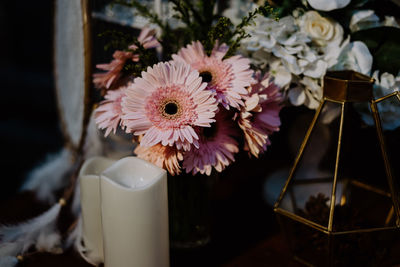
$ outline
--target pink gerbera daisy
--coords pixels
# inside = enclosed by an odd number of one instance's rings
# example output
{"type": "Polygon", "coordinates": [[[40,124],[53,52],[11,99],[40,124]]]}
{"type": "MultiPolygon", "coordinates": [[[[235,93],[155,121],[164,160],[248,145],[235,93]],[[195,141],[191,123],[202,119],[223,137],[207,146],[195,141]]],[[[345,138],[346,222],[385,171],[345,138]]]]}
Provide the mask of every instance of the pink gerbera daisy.
{"type": "MultiPolygon", "coordinates": [[[[155,35],[156,34],[156,30],[155,29],[151,29],[147,27],[144,27],[139,35],[138,40],[143,46],[145,49],[149,49],[156,48],[160,46],[160,44],[157,39],[155,35]]],[[[134,45],[129,46],[129,49],[135,50],[138,48],[137,46],[133,44],[134,45]]]]}
{"type": "Polygon", "coordinates": [[[180,62],[167,62],[154,65],[153,68],[149,67],[146,72],[142,72],[142,77],[135,79],[133,84],[129,86],[126,91],[126,96],[123,100],[122,105],[124,124],[136,135],[143,135],[141,145],[147,147],[153,146],[158,143],[171,146],[175,144],[180,149],[189,150],[192,143],[198,148],[198,136],[192,127],[197,126],[210,127],[210,123],[215,121],[213,118],[217,109],[217,105],[210,91],[205,90],[206,84],[202,80],[197,71],[192,69],[188,64],[180,62]]]}
{"type": "Polygon", "coordinates": [[[227,166],[234,161],[234,154],[239,151],[237,142],[234,138],[236,134],[235,124],[231,117],[227,111],[221,110],[216,114],[216,122],[212,124],[211,128],[196,128],[200,136],[198,149],[192,149],[184,154],[183,164],[183,168],[185,168],[187,173],[191,172],[194,174],[198,173],[210,175],[213,168],[219,172],[221,172],[227,166]]]}
{"type": "Polygon", "coordinates": [[[252,78],[253,72],[250,68],[250,63],[249,59],[239,56],[234,56],[227,59],[223,59],[229,48],[224,44],[220,46],[216,45],[212,51],[211,56],[207,56],[201,43],[197,41],[180,50],[177,55],[172,55],[173,59],[177,61],[183,61],[190,64],[194,69],[198,70],[204,82],[207,82],[207,88],[215,93],[217,100],[228,110],[230,105],[235,108],[240,108],[243,104],[242,97],[248,93],[246,89],[252,82],[252,78]]]}
{"type": "Polygon", "coordinates": [[[121,88],[117,90],[109,90],[105,96],[105,100],[103,100],[95,110],[95,120],[98,125],[99,129],[106,129],[105,136],[109,135],[112,130],[115,135],[117,127],[120,125],[122,112],[121,107],[121,103],[122,99],[125,95],[125,88],[121,88]]]}
{"type": "Polygon", "coordinates": [[[279,113],[281,109],[281,95],[279,91],[279,87],[277,85],[270,81],[268,75],[261,76],[261,72],[256,72],[256,78],[257,82],[253,84],[251,88],[249,88],[249,95],[246,100],[245,105],[242,109],[239,115],[238,120],[239,127],[243,130],[245,138],[245,145],[244,150],[248,151],[256,157],[258,157],[259,153],[265,151],[270,142],[269,137],[274,131],[279,131],[280,121],[279,113]]]}
{"type": "MultiPolygon", "coordinates": [[[[116,84],[116,83],[122,75],[123,68],[128,60],[135,62],[139,62],[139,56],[133,52],[129,51],[120,51],[118,50],[114,52],[113,57],[114,58],[110,63],[106,64],[99,64],[95,66],[99,69],[107,72],[103,73],[95,73],[93,76],[93,82],[96,88],[103,88],[110,89],[111,86],[116,84]]],[[[142,29],[142,30],[137,40],[142,44],[145,49],[149,49],[161,46],[155,36],[155,30],[147,27],[142,29]]],[[[135,44],[129,46],[129,49],[134,50],[138,48],[135,44]]]]}
{"type": "Polygon", "coordinates": [[[104,88],[108,89],[121,77],[123,68],[127,60],[133,60],[134,56],[132,52],[120,51],[118,50],[114,52],[113,57],[114,58],[110,63],[106,64],[100,64],[96,65],[97,68],[108,72],[103,73],[97,73],[93,74],[93,82],[96,88],[104,88]]]}
{"type": "Polygon", "coordinates": [[[161,168],[167,169],[167,170],[171,175],[180,174],[180,168],[179,161],[182,161],[183,159],[182,153],[173,146],[164,146],[160,144],[157,144],[151,147],[145,147],[138,145],[134,151],[134,152],[138,157],[148,161],[161,168]]]}

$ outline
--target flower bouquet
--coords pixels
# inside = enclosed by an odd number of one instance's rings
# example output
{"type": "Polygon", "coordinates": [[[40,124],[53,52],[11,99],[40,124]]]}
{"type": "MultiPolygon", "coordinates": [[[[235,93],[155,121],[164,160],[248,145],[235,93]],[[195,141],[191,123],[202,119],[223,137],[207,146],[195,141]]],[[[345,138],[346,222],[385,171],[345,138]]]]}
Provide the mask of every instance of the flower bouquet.
{"type": "MultiPolygon", "coordinates": [[[[180,174],[182,169],[187,173],[210,175],[213,169],[219,173],[233,162],[241,148],[256,157],[267,149],[270,134],[279,130],[280,122],[279,116],[281,97],[278,86],[273,82],[269,74],[264,74],[251,68],[250,60],[235,52],[242,37],[237,36],[244,26],[240,25],[226,37],[216,31],[229,30],[228,21],[222,16],[217,24],[206,31],[215,36],[205,40],[193,34],[201,40],[192,40],[170,55],[161,55],[165,60],[158,60],[154,48],[164,48],[163,43],[173,41],[174,36],[163,35],[158,41],[154,30],[144,28],[135,42],[126,47],[126,51],[116,50],[110,63],[97,65],[98,68],[107,72],[93,74],[96,87],[104,90],[104,99],[95,110],[95,119],[100,129],[104,129],[106,136],[120,127],[127,133],[131,133],[138,143],[135,152],[138,156],[168,170],[171,175],[180,174]]],[[[249,21],[264,9],[261,7],[245,18],[249,21]]]]}
{"type": "Polygon", "coordinates": [[[157,15],[150,13],[137,1],[117,1],[118,4],[134,7],[158,26],[158,31],[149,27],[143,28],[137,39],[111,38],[113,42],[120,41],[124,44],[113,53],[113,58],[110,63],[96,65],[102,71],[93,75],[93,83],[103,94],[104,100],[100,102],[94,112],[95,120],[99,128],[105,130],[105,136],[116,132],[118,127],[131,136],[136,144],[134,152],[137,156],[167,170],[169,174],[169,208],[172,245],[179,247],[192,247],[205,244],[209,241],[209,224],[207,219],[210,194],[216,175],[234,162],[237,154],[243,151],[251,156],[257,157],[266,150],[270,142],[270,135],[279,130],[280,122],[279,114],[282,100],[280,89],[273,81],[272,76],[252,66],[249,59],[240,54],[238,50],[243,40],[249,37],[245,29],[257,16],[272,13],[270,6],[261,6],[248,13],[236,27],[229,19],[213,11],[216,7],[216,1],[199,1],[195,3],[188,1],[170,1],[174,4],[175,18],[181,20],[181,27],[172,28],[168,20],[162,21],[157,15]]]}

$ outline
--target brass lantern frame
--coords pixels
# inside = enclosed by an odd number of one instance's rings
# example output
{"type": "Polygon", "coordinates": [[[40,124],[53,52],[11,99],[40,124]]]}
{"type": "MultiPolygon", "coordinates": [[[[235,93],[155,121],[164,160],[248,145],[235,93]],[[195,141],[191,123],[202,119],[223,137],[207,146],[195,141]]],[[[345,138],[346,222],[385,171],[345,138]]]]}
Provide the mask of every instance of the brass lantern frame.
{"type": "MultiPolygon", "coordinates": [[[[374,232],[376,231],[400,229],[400,205],[397,197],[399,193],[396,187],[386,148],[381,121],[377,106],[378,103],[390,97],[397,96],[400,102],[400,92],[395,92],[378,99],[374,100],[372,93],[372,87],[374,79],[354,71],[335,71],[333,72],[328,72],[323,81],[324,95],[322,100],[307,131],[285,184],[274,206],[274,210],[277,214],[281,215],[326,234],[328,238],[328,261],[332,266],[334,256],[332,250],[334,236],[349,234],[374,232]],[[338,173],[341,150],[344,121],[345,107],[352,104],[354,102],[368,102],[372,112],[380,148],[385,168],[389,192],[384,191],[366,184],[354,180],[354,185],[390,198],[392,206],[385,221],[385,226],[372,228],[341,231],[336,231],[333,226],[336,201],[336,195],[338,179],[338,173]],[[341,109],[338,140],[337,144],[332,187],[330,195],[329,217],[327,226],[325,226],[284,209],[279,206],[287,193],[291,193],[288,189],[298,168],[299,163],[303,156],[311,135],[315,128],[317,122],[321,115],[321,111],[327,102],[340,104],[341,109]],[[393,221],[393,216],[395,216],[394,225],[389,226],[389,222],[393,221]]],[[[308,266],[314,266],[306,261],[295,256],[296,260],[308,266]]],[[[313,178],[302,183],[314,183],[313,178]]],[[[340,203],[346,202],[346,199],[340,199],[340,203]]]]}

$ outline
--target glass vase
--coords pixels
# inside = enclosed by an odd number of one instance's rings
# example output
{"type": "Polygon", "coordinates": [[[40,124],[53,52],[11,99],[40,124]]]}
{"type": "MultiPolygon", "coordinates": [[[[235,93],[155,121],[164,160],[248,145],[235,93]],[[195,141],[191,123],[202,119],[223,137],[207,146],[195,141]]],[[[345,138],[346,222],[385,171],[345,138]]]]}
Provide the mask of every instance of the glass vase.
{"type": "Polygon", "coordinates": [[[211,203],[214,185],[217,180],[218,174],[213,172],[210,176],[198,174],[196,175],[184,174],[168,177],[168,191],[169,213],[170,243],[171,249],[192,249],[204,247],[211,241],[211,203]]]}

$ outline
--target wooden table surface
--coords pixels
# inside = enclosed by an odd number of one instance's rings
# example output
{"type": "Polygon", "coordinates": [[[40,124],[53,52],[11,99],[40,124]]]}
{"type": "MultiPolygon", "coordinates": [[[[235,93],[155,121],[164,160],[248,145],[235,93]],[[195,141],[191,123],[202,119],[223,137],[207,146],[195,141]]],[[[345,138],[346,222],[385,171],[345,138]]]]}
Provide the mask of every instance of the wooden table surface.
{"type": "MultiPolygon", "coordinates": [[[[172,262],[170,267],[179,266],[211,266],[234,267],[245,267],[249,266],[254,267],[286,267],[284,266],[292,267],[303,266],[291,260],[288,250],[284,243],[281,235],[275,235],[261,242],[225,263],[220,264],[210,263],[204,264],[195,259],[201,255],[194,256],[193,259],[187,258],[185,259],[185,263],[183,262],[176,263],[172,262]]],[[[90,267],[91,265],[87,263],[74,251],[70,250],[62,254],[56,255],[48,253],[40,253],[25,257],[23,260],[18,266],[31,267],[62,267],[66,266],[81,267],[90,267]]]]}
{"type": "MultiPolygon", "coordinates": [[[[228,245],[235,239],[228,233],[217,235],[217,239],[208,246],[202,249],[191,251],[176,251],[172,250],[170,254],[171,260],[171,267],[192,266],[222,266],[224,267],[249,266],[255,267],[260,266],[280,267],[285,266],[300,266],[292,260],[288,250],[282,237],[278,232],[270,235],[256,242],[251,242],[245,239],[238,234],[238,238],[247,244],[228,245]],[[230,240],[224,241],[225,237],[230,240]]],[[[36,200],[32,193],[26,192],[19,194],[5,202],[0,204],[0,223],[5,224],[14,223],[28,219],[46,210],[48,206],[36,200]]],[[[66,266],[81,267],[87,267],[92,266],[84,261],[77,252],[70,249],[61,254],[41,253],[37,252],[25,255],[23,259],[17,266],[42,267],[62,267],[66,266]]],[[[223,228],[221,225],[219,229],[223,228]]]]}

